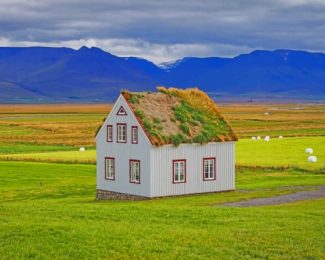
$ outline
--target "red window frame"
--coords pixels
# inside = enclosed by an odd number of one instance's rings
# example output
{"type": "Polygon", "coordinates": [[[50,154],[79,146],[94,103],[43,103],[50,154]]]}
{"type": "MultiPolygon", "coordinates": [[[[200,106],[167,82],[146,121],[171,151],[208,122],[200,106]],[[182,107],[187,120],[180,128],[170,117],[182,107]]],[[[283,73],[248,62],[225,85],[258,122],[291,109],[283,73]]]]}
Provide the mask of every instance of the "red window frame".
{"type": "Polygon", "coordinates": [[[216,157],[206,157],[204,158],[203,159],[203,163],[202,167],[203,173],[202,171],[203,177],[203,181],[212,181],[216,180],[216,157]],[[214,165],[213,166],[214,173],[213,174],[213,178],[205,178],[205,161],[207,161],[208,160],[213,160],[214,165]]]}
{"type": "Polygon", "coordinates": [[[113,142],[113,125],[107,125],[107,142],[113,142]],[[111,129],[111,137],[109,140],[109,129],[111,129]]]}
{"type": "Polygon", "coordinates": [[[141,162],[140,160],[130,159],[129,162],[129,181],[130,183],[139,184],[141,183],[141,162]],[[139,179],[138,183],[137,181],[132,181],[131,174],[132,174],[131,170],[131,166],[132,162],[136,162],[139,163],[139,179]]]}
{"type": "Polygon", "coordinates": [[[127,116],[127,113],[124,107],[122,106],[124,105],[121,105],[116,114],[117,115],[123,116],[127,116]],[[120,112],[120,111],[122,108],[124,112],[120,112]]]}
{"type": "Polygon", "coordinates": [[[115,180],[115,158],[113,157],[105,157],[105,179],[108,180],[115,180]],[[113,160],[113,178],[111,178],[107,177],[107,160],[113,160]]]}
{"type": "Polygon", "coordinates": [[[178,160],[173,160],[172,163],[172,168],[173,174],[172,176],[173,180],[173,184],[186,183],[187,181],[187,174],[186,163],[186,159],[176,159],[178,160]],[[175,183],[175,163],[178,162],[184,162],[184,180],[182,181],[176,181],[175,183]]]}
{"type": "Polygon", "coordinates": [[[117,123],[117,129],[116,127],[117,137],[117,143],[127,143],[127,124],[125,123],[117,123]],[[125,134],[125,141],[119,141],[119,126],[124,126],[126,127],[125,134]]]}
{"type": "Polygon", "coordinates": [[[131,129],[131,143],[134,144],[138,144],[138,126],[132,126],[131,129]],[[134,140],[134,138],[133,131],[136,130],[136,140],[134,140]]]}

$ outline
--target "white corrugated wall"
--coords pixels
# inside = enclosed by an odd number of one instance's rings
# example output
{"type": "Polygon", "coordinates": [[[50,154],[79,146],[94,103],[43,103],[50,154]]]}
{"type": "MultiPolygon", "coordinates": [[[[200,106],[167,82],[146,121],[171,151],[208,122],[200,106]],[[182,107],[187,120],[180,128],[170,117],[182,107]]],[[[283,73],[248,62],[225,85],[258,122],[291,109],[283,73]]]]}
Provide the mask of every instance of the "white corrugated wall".
{"type": "Polygon", "coordinates": [[[103,129],[99,133],[96,140],[97,154],[97,189],[112,191],[137,195],[150,197],[150,162],[149,158],[151,145],[148,141],[145,135],[124,99],[120,96],[111,112],[111,116],[105,121],[103,129]],[[129,183],[129,160],[131,159],[140,160],[140,178],[141,184],[129,183]],[[105,157],[115,157],[115,180],[105,180],[105,157]],[[117,123],[127,123],[127,143],[117,143],[116,140],[117,131],[116,126],[117,123]],[[138,144],[131,144],[131,126],[138,126],[138,144]],[[113,142],[106,142],[106,125],[113,125],[113,142]],[[128,114],[126,116],[115,115],[122,104],[128,114]]]}
{"type": "Polygon", "coordinates": [[[150,151],[151,185],[151,197],[153,197],[197,193],[208,192],[232,190],[235,189],[235,163],[234,159],[235,151],[235,142],[227,142],[223,143],[210,143],[205,145],[195,144],[183,144],[177,147],[170,145],[159,147],[152,147],[150,151]],[[173,161],[178,159],[186,159],[186,183],[181,183],[173,184],[173,164],[172,166],[173,161]],[[216,180],[203,181],[203,157],[216,157],[216,180]]]}

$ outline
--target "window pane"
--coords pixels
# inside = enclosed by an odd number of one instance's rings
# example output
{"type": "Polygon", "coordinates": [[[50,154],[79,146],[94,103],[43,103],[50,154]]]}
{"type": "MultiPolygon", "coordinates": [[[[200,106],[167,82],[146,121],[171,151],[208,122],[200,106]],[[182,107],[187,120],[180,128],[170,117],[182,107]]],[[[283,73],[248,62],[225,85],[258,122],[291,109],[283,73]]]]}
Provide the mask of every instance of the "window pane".
{"type": "Polygon", "coordinates": [[[179,178],[182,182],[184,179],[184,173],[181,173],[179,178]]]}
{"type": "Polygon", "coordinates": [[[112,126],[107,126],[107,141],[112,141],[112,137],[113,139],[112,134],[113,136],[112,131],[112,126]]]}
{"type": "Polygon", "coordinates": [[[133,143],[137,143],[138,141],[138,131],[137,127],[132,127],[132,141],[133,143]]]}
{"type": "Polygon", "coordinates": [[[214,170],[215,172],[214,166],[215,160],[213,159],[204,159],[204,171],[203,175],[204,173],[204,178],[207,179],[214,179],[215,175],[215,174],[214,170]]]}
{"type": "Polygon", "coordinates": [[[209,167],[210,166],[209,168],[210,178],[213,178],[214,173],[213,172],[213,162],[211,159],[210,163],[209,167]]]}
{"type": "Polygon", "coordinates": [[[111,159],[106,159],[106,178],[114,179],[114,159],[110,158],[111,159]]]}
{"type": "Polygon", "coordinates": [[[131,161],[131,181],[134,182],[140,182],[140,163],[135,161],[131,161]]]}

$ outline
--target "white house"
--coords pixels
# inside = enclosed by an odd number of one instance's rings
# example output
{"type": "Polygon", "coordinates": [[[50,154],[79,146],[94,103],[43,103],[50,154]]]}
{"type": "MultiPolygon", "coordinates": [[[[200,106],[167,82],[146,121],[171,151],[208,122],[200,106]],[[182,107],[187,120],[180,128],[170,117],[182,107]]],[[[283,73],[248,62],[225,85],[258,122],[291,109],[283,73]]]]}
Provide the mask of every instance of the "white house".
{"type": "Polygon", "coordinates": [[[203,92],[195,88],[185,90],[160,88],[158,92],[144,92],[138,93],[122,92],[118,98],[96,137],[97,155],[97,199],[145,197],[149,198],[166,196],[235,190],[235,143],[238,139],[229,125],[219,112],[214,102],[203,92]]]}

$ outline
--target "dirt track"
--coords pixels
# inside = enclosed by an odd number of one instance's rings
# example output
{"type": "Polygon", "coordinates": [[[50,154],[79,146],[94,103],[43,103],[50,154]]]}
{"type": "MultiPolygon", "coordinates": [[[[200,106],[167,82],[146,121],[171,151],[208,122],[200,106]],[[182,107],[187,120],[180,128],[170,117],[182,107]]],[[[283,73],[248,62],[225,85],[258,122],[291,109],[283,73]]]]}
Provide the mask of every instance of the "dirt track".
{"type": "Polygon", "coordinates": [[[248,200],[223,204],[223,206],[244,207],[258,206],[271,205],[276,205],[294,202],[304,200],[308,200],[320,198],[325,198],[325,186],[319,186],[317,190],[306,191],[302,191],[291,194],[286,195],[274,196],[276,197],[263,198],[248,200]]]}

